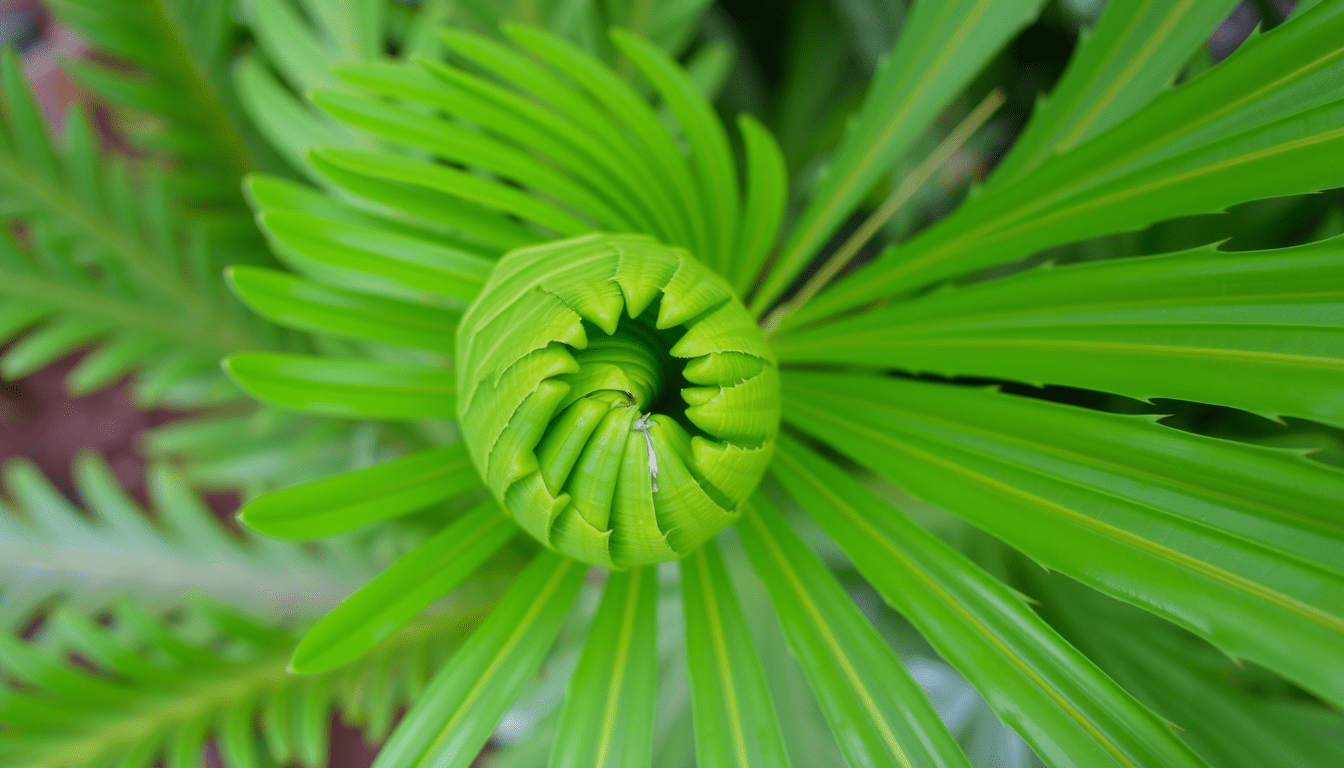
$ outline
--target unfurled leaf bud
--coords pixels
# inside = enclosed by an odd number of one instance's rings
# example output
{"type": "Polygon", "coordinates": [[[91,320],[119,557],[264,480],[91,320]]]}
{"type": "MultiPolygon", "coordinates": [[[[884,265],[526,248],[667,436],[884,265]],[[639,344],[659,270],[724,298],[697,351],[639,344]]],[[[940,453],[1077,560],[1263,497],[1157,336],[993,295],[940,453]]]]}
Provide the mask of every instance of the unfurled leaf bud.
{"type": "Polygon", "coordinates": [[[638,235],[594,235],[513,251],[503,257],[457,329],[458,412],[470,454],[490,489],[522,527],[547,545],[585,562],[620,568],[676,559],[694,550],[735,519],[739,503],[756,487],[769,461],[781,418],[777,362],[766,339],[726,283],[685,251],[638,235]]]}

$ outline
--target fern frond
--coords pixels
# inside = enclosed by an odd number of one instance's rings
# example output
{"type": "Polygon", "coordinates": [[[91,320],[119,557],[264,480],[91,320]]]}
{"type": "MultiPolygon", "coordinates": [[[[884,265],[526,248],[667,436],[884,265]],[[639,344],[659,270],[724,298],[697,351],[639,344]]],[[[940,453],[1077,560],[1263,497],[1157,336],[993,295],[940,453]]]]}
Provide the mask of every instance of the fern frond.
{"type": "Polygon", "coordinates": [[[114,67],[83,60],[66,61],[66,67],[89,88],[119,107],[161,118],[163,129],[138,139],[144,149],[172,157],[184,172],[179,192],[201,207],[226,207],[242,213],[237,180],[248,173],[275,165],[266,161],[267,153],[246,123],[230,87],[228,72],[235,35],[229,0],[51,0],[47,3],[60,19],[86,37],[95,50],[133,67],[114,67]]]}
{"type": "Polygon", "coordinates": [[[179,604],[187,596],[199,593],[262,616],[309,618],[332,607],[370,574],[367,554],[346,552],[334,543],[315,549],[244,534],[240,537],[225,530],[179,475],[162,465],[150,468],[148,483],[156,518],[149,518],[124,494],[107,464],[95,454],[78,457],[73,475],[88,512],[81,511],[56,491],[30,462],[15,459],[3,467],[4,484],[12,507],[0,502],[0,630],[21,626],[40,608],[56,600],[73,610],[94,614],[121,597],[133,597],[142,608],[167,609],[179,604]]]}
{"type": "Polygon", "coordinates": [[[455,606],[451,611],[423,618],[390,637],[358,664],[318,676],[295,676],[285,669],[295,639],[290,632],[207,603],[190,607],[177,621],[163,622],[129,603],[118,606],[106,627],[71,612],[57,613],[47,627],[42,645],[0,635],[0,659],[9,677],[0,691],[0,708],[8,727],[0,733],[0,762],[32,768],[76,768],[111,765],[127,768],[148,768],[153,765],[197,766],[206,740],[215,739],[226,765],[238,767],[296,763],[313,768],[325,765],[331,712],[339,708],[347,721],[363,726],[370,741],[384,737],[397,710],[418,694],[430,672],[439,665],[488,605],[482,602],[455,606]]]}
{"type": "Polygon", "coordinates": [[[273,346],[281,342],[274,329],[243,312],[219,281],[220,270],[240,254],[220,254],[201,229],[179,215],[165,175],[151,166],[138,169],[138,184],[124,161],[102,156],[90,124],[78,109],[68,115],[64,145],[58,152],[11,51],[0,62],[5,112],[0,138],[0,216],[23,231],[31,245],[28,254],[7,238],[0,245],[0,342],[36,325],[35,332],[5,355],[2,369],[7,376],[18,376],[84,346],[99,343],[105,347],[78,368],[69,386],[78,393],[102,387],[131,369],[141,369],[141,402],[153,403],[168,399],[178,405],[196,405],[235,395],[219,375],[214,360],[228,351],[273,346]]]}

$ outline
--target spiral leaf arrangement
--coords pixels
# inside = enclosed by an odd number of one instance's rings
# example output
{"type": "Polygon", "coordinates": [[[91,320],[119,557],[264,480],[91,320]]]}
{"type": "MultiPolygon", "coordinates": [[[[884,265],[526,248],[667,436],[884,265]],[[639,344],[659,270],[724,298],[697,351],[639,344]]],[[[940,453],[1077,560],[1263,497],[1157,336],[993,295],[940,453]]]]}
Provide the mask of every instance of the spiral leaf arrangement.
{"type": "Polygon", "coordinates": [[[458,328],[458,410],[472,458],[494,495],[521,526],[542,542],[587,563],[620,568],[676,559],[690,552],[735,519],[737,506],[756,485],[768,465],[779,423],[779,380],[776,359],[762,333],[726,283],[683,249],[664,246],[645,236],[591,235],[511,252],[502,259],[458,328]],[[680,389],[681,413],[669,384],[680,378],[691,385],[680,389]],[[688,360],[678,374],[672,360],[688,360]]]}

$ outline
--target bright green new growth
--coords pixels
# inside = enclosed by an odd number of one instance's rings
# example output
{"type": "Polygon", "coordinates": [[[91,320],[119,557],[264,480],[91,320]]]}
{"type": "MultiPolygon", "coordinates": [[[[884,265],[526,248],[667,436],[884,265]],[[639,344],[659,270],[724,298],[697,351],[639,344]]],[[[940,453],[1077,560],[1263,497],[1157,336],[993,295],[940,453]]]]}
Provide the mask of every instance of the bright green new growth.
{"type": "Polygon", "coordinates": [[[585,562],[619,569],[677,559],[697,548],[736,518],[739,503],[753,490],[769,463],[780,419],[779,373],[773,351],[730,287],[683,249],[667,247],[644,235],[591,235],[515,251],[504,257],[458,327],[458,413],[470,454],[490,490],[515,520],[539,541],[585,562]]]}

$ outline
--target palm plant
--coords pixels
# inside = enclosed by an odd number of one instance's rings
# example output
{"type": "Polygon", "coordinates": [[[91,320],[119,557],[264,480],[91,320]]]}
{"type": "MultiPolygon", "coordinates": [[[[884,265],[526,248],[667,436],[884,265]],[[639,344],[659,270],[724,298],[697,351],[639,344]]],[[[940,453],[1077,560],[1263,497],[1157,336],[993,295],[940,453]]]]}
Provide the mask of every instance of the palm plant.
{"type": "Polygon", "coordinates": [[[219,411],[151,438],[178,469],[155,468],[164,528],[146,522],[91,458],[80,476],[94,518],[83,518],[24,466],[8,482],[27,514],[0,509],[6,539],[78,562],[72,542],[217,564],[227,579],[179,579],[177,593],[132,571],[90,598],[97,576],[17,560],[5,588],[7,626],[30,623],[35,606],[61,605],[26,639],[0,642],[6,673],[0,752],[19,765],[190,765],[212,735],[230,765],[322,764],[326,716],[335,706],[385,742],[375,766],[469,766],[496,736],[495,765],[962,766],[993,760],[1053,766],[1330,766],[1344,758],[1344,472],[1298,450],[1163,424],[1141,401],[1201,404],[1292,422],[1323,441],[1344,425],[1344,241],[1328,221],[1309,243],[1244,252],[1209,246],[1192,218],[1181,248],[1136,254],[1122,234],[1251,202],[1344,187],[1344,0],[1301,3],[1290,18],[1202,72],[1190,59],[1235,3],[1112,1],[994,171],[953,212],[911,236],[891,222],[992,117],[1005,98],[978,74],[1041,11],[1042,0],[916,1],[817,174],[811,145],[789,127],[832,108],[846,74],[807,37],[837,16],[806,3],[780,136],[748,114],[729,132],[712,103],[727,74],[720,42],[679,61],[706,3],[464,4],[251,0],[243,18],[256,46],[239,55],[230,91],[217,88],[233,31],[222,2],[65,0],[56,5],[106,49],[145,67],[132,75],[80,65],[91,86],[137,109],[161,108],[166,128],[146,142],[181,159],[173,185],[145,173],[145,223],[120,176],[100,200],[87,135],[74,130],[58,158],[8,62],[5,196],[33,236],[2,250],[5,336],[40,323],[2,362],[20,373],[90,341],[106,344],[70,382],[87,389],[131,369],[182,404],[219,411]],[[892,642],[926,645],[984,698],[986,729],[963,728],[933,679],[892,642]],[[182,472],[201,484],[245,489],[245,544],[222,535],[187,491],[182,472]],[[140,304],[166,295],[219,327],[213,348],[140,304]],[[275,261],[258,257],[220,181],[247,173],[244,194],[275,261]],[[185,71],[125,30],[184,35],[185,71]],[[191,95],[237,127],[163,98],[186,71],[191,95]],[[225,374],[253,403],[196,362],[223,353],[225,374]],[[232,155],[195,151],[225,130],[232,155]],[[1031,748],[1012,754],[1001,721],[1031,748]],[[894,628],[882,602],[918,634],[894,628]]]}

